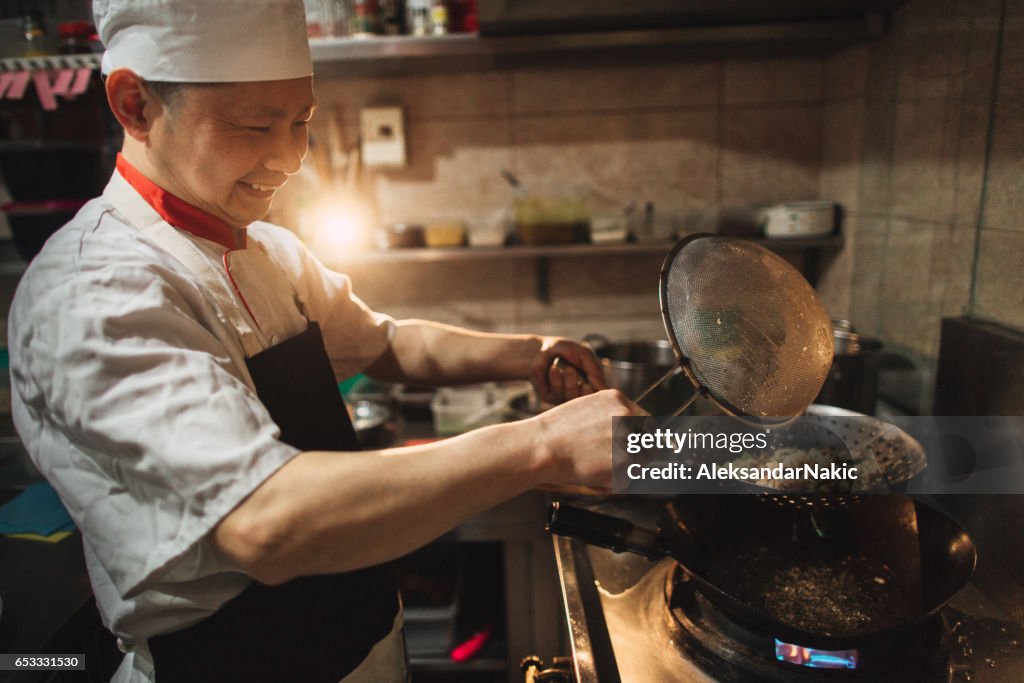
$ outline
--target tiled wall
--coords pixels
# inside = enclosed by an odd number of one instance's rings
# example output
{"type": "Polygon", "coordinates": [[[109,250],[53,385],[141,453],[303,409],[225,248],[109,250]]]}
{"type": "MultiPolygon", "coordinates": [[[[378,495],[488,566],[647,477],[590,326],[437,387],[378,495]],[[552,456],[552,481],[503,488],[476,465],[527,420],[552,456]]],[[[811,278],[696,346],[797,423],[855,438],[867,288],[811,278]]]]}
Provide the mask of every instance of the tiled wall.
{"type": "MultiPolygon", "coordinates": [[[[343,136],[350,146],[356,143],[358,111],[367,105],[402,105],[406,118],[409,166],[400,170],[363,169],[361,188],[380,223],[460,219],[476,230],[500,223],[515,192],[499,175],[507,167],[528,187],[554,190],[583,187],[608,211],[618,211],[630,202],[653,201],[659,222],[683,224],[715,206],[816,198],[819,188],[824,77],[821,58],[728,59],[712,56],[668,63],[622,61],[592,67],[581,61],[553,66],[407,76],[349,77],[335,75],[318,81],[319,114],[314,137],[326,140],[325,122],[332,114],[343,122],[343,136]]],[[[537,265],[531,258],[436,264],[339,265],[353,276],[357,291],[374,307],[401,316],[427,317],[483,329],[540,331],[578,336],[594,331],[616,338],[663,338],[657,292],[660,254],[642,256],[559,258],[549,262],[550,302],[537,298],[537,265]]]]}
{"type": "Polygon", "coordinates": [[[992,0],[969,2],[913,0],[896,13],[890,32],[884,39],[842,51],[826,61],[821,195],[839,198],[848,208],[847,246],[827,276],[822,291],[834,308],[861,328],[927,364],[938,352],[940,318],[967,313],[1019,328],[1024,327],[1024,224],[1019,220],[1024,182],[1024,51],[1021,47],[1024,2],[992,0]]]}
{"type": "MultiPolygon", "coordinates": [[[[603,60],[599,67],[583,63],[399,76],[331,76],[318,79],[321,113],[313,134],[323,142],[327,117],[337,116],[349,146],[356,144],[358,111],[366,105],[402,105],[407,120],[409,166],[395,171],[362,170],[360,188],[380,223],[457,218],[476,230],[500,223],[514,194],[499,172],[509,167],[528,187],[553,189],[584,186],[607,197],[609,208],[652,200],[659,216],[690,224],[695,213],[730,205],[821,197],[846,206],[846,247],[833,257],[818,287],[833,317],[850,318],[858,328],[927,363],[937,354],[940,317],[969,313],[1024,328],[1024,224],[1021,220],[1024,153],[1024,41],[1024,0],[911,1],[896,13],[886,37],[823,57],[736,59],[707,55],[660,63],[603,60]]],[[[538,269],[533,259],[433,264],[338,264],[353,275],[357,291],[373,306],[399,316],[416,315],[490,330],[530,330],[579,336],[590,331],[627,339],[663,336],[657,305],[658,256],[556,258],[550,262],[550,302],[537,298],[538,269]]]]}

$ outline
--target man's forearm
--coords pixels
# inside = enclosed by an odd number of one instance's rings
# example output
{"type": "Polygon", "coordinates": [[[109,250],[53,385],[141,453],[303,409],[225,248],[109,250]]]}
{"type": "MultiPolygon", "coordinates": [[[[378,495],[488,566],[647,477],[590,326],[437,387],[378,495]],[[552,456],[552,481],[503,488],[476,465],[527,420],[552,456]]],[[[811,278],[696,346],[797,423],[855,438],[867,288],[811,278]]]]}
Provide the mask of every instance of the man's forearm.
{"type": "Polygon", "coordinates": [[[545,470],[544,450],[525,424],[495,426],[436,444],[383,451],[346,453],[310,452],[300,454],[271,477],[218,526],[214,538],[219,548],[245,571],[265,583],[280,583],[296,576],[352,570],[384,562],[415,549],[476,514],[551,478],[545,470]]]}
{"type": "Polygon", "coordinates": [[[459,384],[495,380],[528,379],[530,370],[530,363],[542,346],[542,338],[532,335],[509,335],[476,332],[457,327],[419,320],[405,320],[398,323],[396,333],[387,352],[367,370],[370,375],[381,380],[426,384],[459,384]]]}

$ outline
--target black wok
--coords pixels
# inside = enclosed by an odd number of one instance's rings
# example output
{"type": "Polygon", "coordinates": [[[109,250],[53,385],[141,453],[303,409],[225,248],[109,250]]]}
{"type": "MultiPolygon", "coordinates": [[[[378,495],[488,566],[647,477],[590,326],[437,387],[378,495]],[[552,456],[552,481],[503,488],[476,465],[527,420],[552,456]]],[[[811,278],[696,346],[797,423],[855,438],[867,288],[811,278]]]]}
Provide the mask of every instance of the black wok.
{"type": "Polygon", "coordinates": [[[572,537],[619,552],[630,551],[653,558],[672,557],[691,575],[701,593],[733,619],[756,631],[790,643],[827,650],[850,649],[899,634],[940,610],[969,580],[977,560],[974,545],[962,528],[943,514],[919,502],[897,495],[866,496],[862,502],[844,509],[811,512],[768,504],[752,495],[697,495],[678,498],[664,507],[656,530],[637,528],[629,521],[554,502],[551,507],[548,528],[551,532],[572,537]]]}

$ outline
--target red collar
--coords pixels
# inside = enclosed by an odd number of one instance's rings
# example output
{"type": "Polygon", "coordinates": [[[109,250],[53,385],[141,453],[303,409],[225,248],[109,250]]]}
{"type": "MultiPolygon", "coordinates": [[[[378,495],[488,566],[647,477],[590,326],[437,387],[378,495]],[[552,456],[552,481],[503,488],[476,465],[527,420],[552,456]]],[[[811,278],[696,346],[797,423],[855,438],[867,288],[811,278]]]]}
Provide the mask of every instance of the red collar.
{"type": "Polygon", "coordinates": [[[225,221],[169,193],[145,176],[125,159],[119,152],[116,159],[116,169],[125,179],[167,223],[198,237],[214,242],[230,250],[245,248],[244,235],[241,247],[235,245],[235,230],[225,221]]]}

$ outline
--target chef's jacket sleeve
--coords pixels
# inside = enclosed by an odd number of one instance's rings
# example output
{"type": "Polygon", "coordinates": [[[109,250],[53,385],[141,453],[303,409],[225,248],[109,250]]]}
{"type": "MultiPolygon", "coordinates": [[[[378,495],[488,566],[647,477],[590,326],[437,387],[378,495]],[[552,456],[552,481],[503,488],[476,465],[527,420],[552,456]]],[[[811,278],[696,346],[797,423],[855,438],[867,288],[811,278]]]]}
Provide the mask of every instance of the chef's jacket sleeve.
{"type": "Polygon", "coordinates": [[[55,488],[120,592],[127,597],[142,590],[210,531],[255,488],[299,451],[281,442],[278,429],[218,337],[201,324],[197,308],[207,305],[197,286],[168,267],[140,262],[107,265],[66,278],[58,285],[24,298],[32,305],[11,311],[18,337],[11,344],[17,422],[34,461],[55,488]]]}
{"type": "Polygon", "coordinates": [[[269,245],[272,257],[283,267],[304,303],[311,318],[319,322],[324,338],[325,346],[337,379],[341,380],[364,370],[386,350],[395,332],[395,321],[388,315],[372,311],[353,291],[350,277],[327,268],[291,231],[276,227],[269,245]]]}

